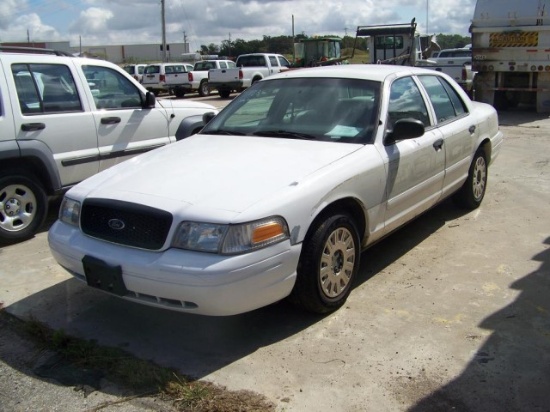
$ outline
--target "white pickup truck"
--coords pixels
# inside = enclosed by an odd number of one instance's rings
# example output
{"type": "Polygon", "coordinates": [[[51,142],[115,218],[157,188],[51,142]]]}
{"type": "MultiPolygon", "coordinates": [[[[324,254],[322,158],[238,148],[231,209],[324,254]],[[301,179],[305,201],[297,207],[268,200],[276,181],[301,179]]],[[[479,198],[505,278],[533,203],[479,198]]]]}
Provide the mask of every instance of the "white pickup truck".
{"type": "Polygon", "coordinates": [[[236,63],[237,68],[219,69],[208,70],[208,82],[211,89],[217,89],[220,97],[227,98],[232,91],[241,91],[249,87],[256,82],[266,77],[289,69],[291,63],[283,56],[278,54],[256,53],[238,56],[236,63]]]}
{"type": "Polygon", "coordinates": [[[454,49],[446,49],[436,52],[435,56],[418,63],[417,65],[443,72],[453,78],[467,93],[471,93],[473,85],[472,58],[472,51],[468,48],[458,48],[454,49]]]}
{"type": "Polygon", "coordinates": [[[214,69],[222,69],[235,68],[236,66],[235,62],[230,60],[219,60],[207,60],[196,62],[194,65],[193,70],[188,72],[186,76],[172,77],[167,76],[167,82],[174,95],[179,98],[183,97],[186,93],[197,92],[202,97],[209,95],[211,90],[208,81],[208,71],[214,69]]]}

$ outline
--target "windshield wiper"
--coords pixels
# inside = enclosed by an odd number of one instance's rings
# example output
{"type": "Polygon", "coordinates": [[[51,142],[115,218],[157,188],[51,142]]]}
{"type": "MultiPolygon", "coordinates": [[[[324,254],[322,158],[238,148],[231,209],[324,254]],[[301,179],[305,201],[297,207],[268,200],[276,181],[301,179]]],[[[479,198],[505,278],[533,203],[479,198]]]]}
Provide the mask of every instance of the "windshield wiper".
{"type": "Polygon", "coordinates": [[[304,139],[313,140],[318,137],[310,134],[284,130],[263,130],[261,131],[257,131],[252,134],[257,136],[276,137],[287,138],[304,139]]]}
{"type": "Polygon", "coordinates": [[[221,129],[217,129],[219,130],[204,131],[200,132],[204,134],[219,135],[247,135],[244,133],[231,130],[221,129]]]}

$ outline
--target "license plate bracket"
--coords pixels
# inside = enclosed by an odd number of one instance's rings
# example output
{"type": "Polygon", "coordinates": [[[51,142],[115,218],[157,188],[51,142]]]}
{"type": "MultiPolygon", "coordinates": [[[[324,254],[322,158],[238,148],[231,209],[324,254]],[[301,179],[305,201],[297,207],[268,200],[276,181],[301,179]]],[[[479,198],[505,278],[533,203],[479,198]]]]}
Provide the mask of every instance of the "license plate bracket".
{"type": "Polygon", "coordinates": [[[117,265],[113,266],[108,264],[100,259],[87,255],[82,260],[87,283],[91,287],[98,289],[120,296],[128,295],[128,291],[125,286],[122,276],[122,271],[121,266],[117,265]]]}

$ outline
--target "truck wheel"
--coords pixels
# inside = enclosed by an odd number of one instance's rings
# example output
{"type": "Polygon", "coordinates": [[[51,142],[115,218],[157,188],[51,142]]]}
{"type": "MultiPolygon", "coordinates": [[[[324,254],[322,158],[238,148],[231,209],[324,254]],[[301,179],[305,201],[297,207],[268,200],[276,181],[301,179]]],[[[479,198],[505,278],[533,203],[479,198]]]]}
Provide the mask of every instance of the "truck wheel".
{"type": "Polygon", "coordinates": [[[210,89],[207,80],[203,80],[200,84],[198,92],[199,94],[199,96],[204,97],[209,95],[210,93],[210,89]]]}
{"type": "Polygon", "coordinates": [[[185,94],[184,88],[178,87],[174,89],[174,91],[175,97],[179,98],[183,98],[185,94]]]}
{"type": "Polygon", "coordinates": [[[230,96],[230,92],[232,91],[225,89],[220,89],[219,92],[219,96],[222,98],[228,98],[230,96]]]}
{"type": "Polygon", "coordinates": [[[42,224],[46,216],[48,206],[46,193],[41,185],[29,176],[21,174],[16,175],[0,177],[0,240],[5,241],[17,241],[26,239],[34,235],[42,224]]]}
{"type": "Polygon", "coordinates": [[[291,302],[311,312],[321,314],[335,311],[343,305],[351,291],[352,285],[358,271],[360,260],[360,244],[358,232],[353,220],[346,214],[337,214],[329,217],[315,226],[312,233],[305,239],[298,266],[296,283],[289,298],[291,302]]]}
{"type": "Polygon", "coordinates": [[[472,210],[479,207],[485,195],[487,184],[488,170],[488,166],[484,150],[480,148],[475,154],[469,169],[468,176],[462,187],[453,197],[453,199],[458,206],[463,208],[472,210]]]}

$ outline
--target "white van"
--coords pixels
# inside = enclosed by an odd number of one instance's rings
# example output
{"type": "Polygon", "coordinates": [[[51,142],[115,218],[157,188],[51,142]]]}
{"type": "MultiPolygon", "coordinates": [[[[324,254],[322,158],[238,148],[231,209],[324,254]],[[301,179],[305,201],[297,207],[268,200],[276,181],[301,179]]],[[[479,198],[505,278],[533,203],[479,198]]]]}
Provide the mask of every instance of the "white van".
{"type": "Polygon", "coordinates": [[[166,83],[166,73],[180,73],[184,74],[193,70],[193,65],[186,63],[154,63],[146,66],[143,75],[142,84],[146,89],[155,93],[156,94],[163,92],[170,92],[169,88],[166,83]]]}

